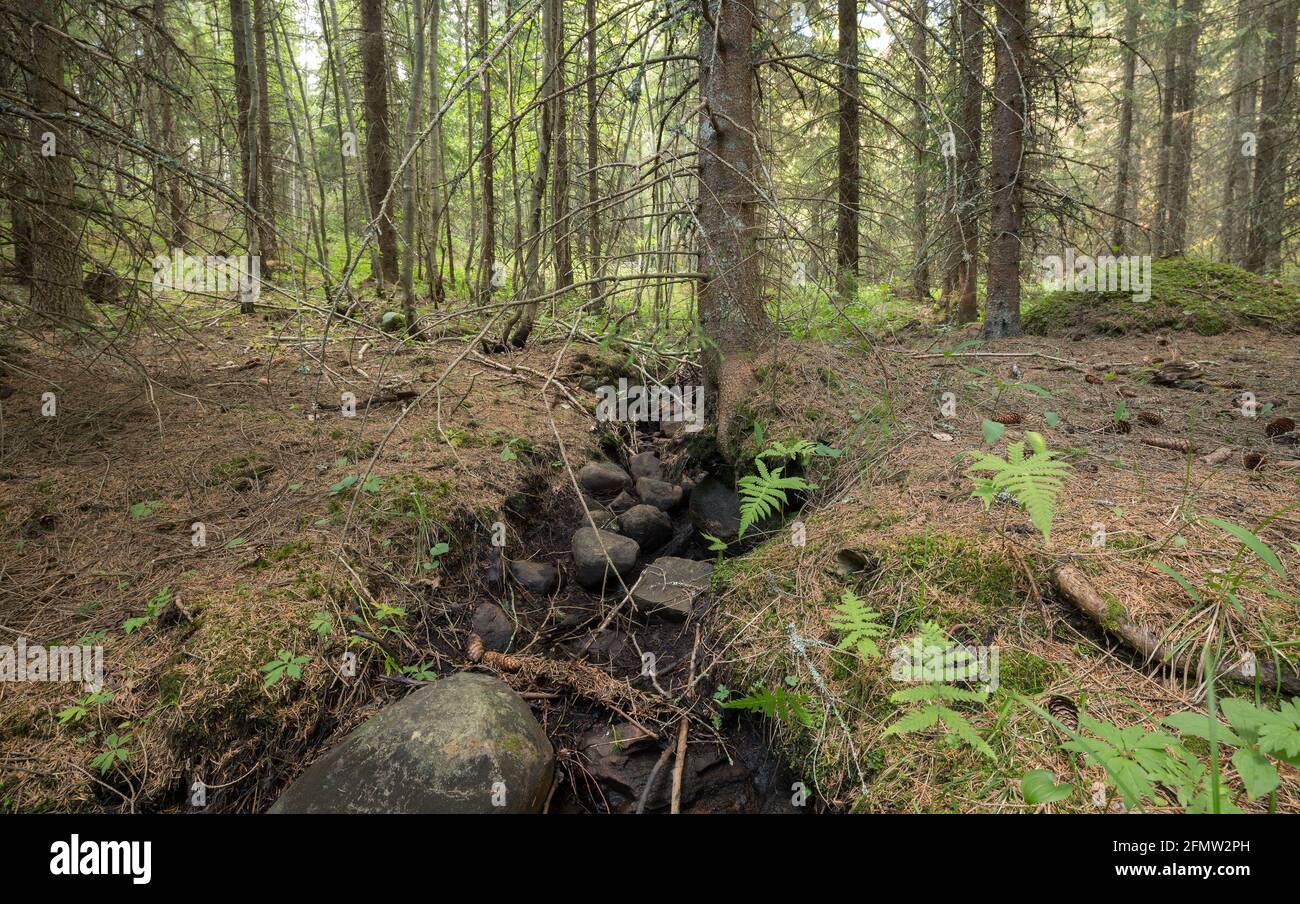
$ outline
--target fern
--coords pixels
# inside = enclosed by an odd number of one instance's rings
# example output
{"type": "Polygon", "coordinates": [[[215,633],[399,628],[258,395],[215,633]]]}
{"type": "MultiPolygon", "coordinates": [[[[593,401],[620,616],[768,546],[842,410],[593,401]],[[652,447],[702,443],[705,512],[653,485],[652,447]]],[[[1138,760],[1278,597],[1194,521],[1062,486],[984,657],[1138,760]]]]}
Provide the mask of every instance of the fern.
{"type": "Polygon", "coordinates": [[[720,702],[721,708],[756,712],[780,722],[797,722],[806,727],[811,727],[815,721],[806,708],[809,699],[807,695],[793,693],[778,685],[775,689],[770,691],[755,683],[750,689],[749,695],[737,699],[720,702]]]}
{"type": "Polygon", "coordinates": [[[976,459],[966,473],[977,482],[971,496],[982,499],[986,512],[1000,493],[1008,493],[1025,509],[1034,525],[1040,530],[1046,543],[1050,543],[1050,531],[1055,512],[1056,498],[1071,470],[1068,463],[1058,460],[1059,453],[1047,449],[1045,440],[1040,434],[1030,431],[1025,434],[1033,453],[1025,457],[1025,442],[1009,443],[1005,460],[989,453],[969,452],[976,459]],[[991,472],[991,477],[975,477],[977,472],[991,472]]]}
{"type": "Polygon", "coordinates": [[[783,466],[769,470],[760,457],[753,462],[759,474],[742,477],[736,482],[741,499],[738,535],[742,537],[748,527],[763,519],[783,511],[788,504],[787,490],[807,490],[815,488],[801,477],[794,476],[790,477],[783,476],[783,466]]]}
{"type": "Polygon", "coordinates": [[[836,649],[846,650],[855,648],[862,659],[875,658],[880,657],[880,651],[874,639],[887,634],[887,627],[877,622],[880,616],[878,611],[868,607],[852,590],[845,590],[842,595],[841,602],[833,608],[837,614],[830,620],[830,628],[843,635],[836,649]]]}
{"type": "Polygon", "coordinates": [[[950,685],[935,683],[905,689],[892,694],[889,700],[897,704],[921,702],[927,704],[908,712],[885,729],[883,736],[912,733],[925,730],[941,723],[950,734],[990,759],[997,759],[992,749],[968,720],[960,713],[944,704],[948,702],[970,702],[983,703],[987,701],[987,692],[968,690],[950,685]]]}

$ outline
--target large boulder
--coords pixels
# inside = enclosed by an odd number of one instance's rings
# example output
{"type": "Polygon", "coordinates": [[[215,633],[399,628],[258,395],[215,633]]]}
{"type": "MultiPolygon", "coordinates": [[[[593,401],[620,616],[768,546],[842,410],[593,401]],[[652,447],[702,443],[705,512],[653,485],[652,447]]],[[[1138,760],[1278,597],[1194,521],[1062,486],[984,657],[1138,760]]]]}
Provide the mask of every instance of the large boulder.
{"type": "Polygon", "coordinates": [[[695,597],[710,589],[713,569],[713,563],[709,561],[698,561],[675,557],[661,557],[645,568],[631,592],[633,603],[639,610],[658,614],[669,619],[683,619],[689,616],[695,597]]]}
{"type": "Polygon", "coordinates": [[[416,813],[449,814],[541,812],[550,792],[554,771],[554,752],[548,739],[524,701],[500,680],[483,674],[459,673],[440,679],[384,709],[361,724],[303,773],[270,808],[270,813],[416,813]]]}
{"type": "Polygon", "coordinates": [[[642,550],[654,550],[670,539],[673,533],[673,523],[665,512],[651,505],[641,504],[633,507],[620,517],[622,533],[636,541],[642,550]]]}
{"type": "Polygon", "coordinates": [[[703,533],[707,533],[729,542],[736,539],[739,533],[740,509],[739,497],[731,487],[711,476],[702,480],[690,494],[689,515],[696,529],[703,533]]]}
{"type": "Polygon", "coordinates": [[[582,466],[577,475],[577,481],[582,488],[595,497],[608,498],[616,496],[630,485],[631,480],[626,471],[614,464],[603,461],[590,461],[582,466]]]}
{"type": "Polygon", "coordinates": [[[572,539],[572,552],[575,574],[578,582],[589,589],[600,590],[607,582],[616,583],[614,572],[620,575],[627,575],[635,565],[640,549],[636,541],[605,530],[584,527],[574,532],[572,539]]]}

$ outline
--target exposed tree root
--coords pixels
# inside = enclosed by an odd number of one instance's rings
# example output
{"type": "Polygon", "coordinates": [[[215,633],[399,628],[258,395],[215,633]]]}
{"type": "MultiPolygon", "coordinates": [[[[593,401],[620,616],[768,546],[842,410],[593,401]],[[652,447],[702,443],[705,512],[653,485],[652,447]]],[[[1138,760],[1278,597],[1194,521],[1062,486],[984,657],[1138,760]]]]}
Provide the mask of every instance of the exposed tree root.
{"type": "MultiPolygon", "coordinates": [[[[1119,602],[1105,599],[1078,567],[1067,563],[1054,567],[1050,579],[1059,592],[1100,627],[1148,660],[1164,664],[1195,677],[1195,665],[1173,655],[1173,651],[1154,633],[1133,619],[1119,602]]],[[[1278,688],[1291,695],[1300,695],[1300,676],[1274,662],[1256,661],[1254,675],[1248,675],[1242,667],[1219,663],[1217,678],[1254,686],[1257,680],[1262,687],[1278,688]]]]}

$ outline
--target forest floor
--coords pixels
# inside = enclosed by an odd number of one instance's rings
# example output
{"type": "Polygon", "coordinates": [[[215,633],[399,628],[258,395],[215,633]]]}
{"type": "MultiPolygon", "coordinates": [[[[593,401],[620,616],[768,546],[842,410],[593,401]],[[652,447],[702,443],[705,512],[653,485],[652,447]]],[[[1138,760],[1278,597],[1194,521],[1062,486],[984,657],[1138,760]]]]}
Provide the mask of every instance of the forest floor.
{"type": "MultiPolygon", "coordinates": [[[[483,358],[465,336],[411,344],[336,324],[322,363],[318,327],[300,336],[296,323],[189,313],[163,334],[142,336],[129,349],[148,374],[101,347],[47,334],[12,334],[6,347],[0,446],[0,620],[5,642],[102,644],[107,676],[102,694],[56,683],[0,683],[0,810],[184,810],[193,781],[204,782],[214,809],[263,811],[318,754],[415,683],[468,666],[465,648],[476,604],[496,599],[516,621],[512,652],[553,657],[572,652],[606,610],[565,590],[551,600],[522,599],[497,579],[491,525],[506,523],[511,557],[563,562],[582,511],[572,475],[588,458],[633,452],[646,437],[598,430],[590,386],[635,373],[623,358],[582,343],[541,342],[521,353],[483,358]],[[56,393],[57,416],[41,415],[44,392],[56,393]],[[356,417],[338,409],[345,391],[356,394],[356,417]],[[346,652],[356,655],[355,677],[341,667],[346,652]]],[[[667,629],[624,621],[634,645],[652,635],[676,666],[714,670],[707,688],[792,687],[816,715],[808,724],[721,710],[697,734],[749,749],[759,731],[789,766],[736,809],[773,808],[769,786],[795,776],[829,809],[960,811],[1023,810],[1019,776],[1044,767],[1080,789],[1056,809],[1094,809],[1101,770],[1066,756],[1058,729],[1023,704],[1062,695],[1099,720],[1154,730],[1166,716],[1201,705],[1203,682],[1147,665],[1063,600],[1048,578],[1053,563],[1074,560],[1112,605],[1170,641],[1193,664],[1202,643],[1222,639],[1224,659],[1294,657],[1300,622],[1296,605],[1265,592],[1267,571],[1209,517],[1254,529],[1292,576],[1300,567],[1295,432],[1266,437],[1264,427],[1300,399],[1300,359],[1294,338],[1238,329],[1211,337],[1178,332],[1078,339],[1025,338],[990,349],[927,331],[874,345],[808,343],[767,352],[752,413],[768,439],[813,439],[840,451],[812,462],[801,546],[782,528],[718,565],[715,599],[698,617],[667,629]],[[890,702],[888,658],[863,662],[835,649],[829,609],[850,588],[884,614],[884,647],[937,620],[953,639],[1000,647],[1000,687],[987,706],[963,709],[995,755],[991,760],[945,733],[885,734],[901,708],[890,702]],[[972,494],[962,452],[997,449],[1026,430],[1039,430],[1072,466],[1047,546],[1016,507],[998,503],[987,514],[972,494]],[[1207,592],[1198,605],[1157,562],[1175,568],[1201,589],[1218,575],[1249,571],[1231,606],[1207,592]],[[1170,361],[1187,365],[1181,389],[1152,381],[1170,361]],[[1243,416],[1243,391],[1269,408],[1243,416]],[[989,442],[988,421],[1005,423],[1005,437],[989,442]],[[1223,446],[1232,451],[1214,465],[1202,456],[1223,446]]],[[[579,736],[614,713],[539,685],[529,701],[554,741],[570,792],[557,809],[615,809],[585,776],[579,736]]],[[[1284,766],[1276,809],[1300,812],[1300,773],[1284,766]]],[[[686,444],[675,445],[678,473],[699,467],[686,444]]],[[[636,682],[633,649],[609,671],[636,682]]]]}

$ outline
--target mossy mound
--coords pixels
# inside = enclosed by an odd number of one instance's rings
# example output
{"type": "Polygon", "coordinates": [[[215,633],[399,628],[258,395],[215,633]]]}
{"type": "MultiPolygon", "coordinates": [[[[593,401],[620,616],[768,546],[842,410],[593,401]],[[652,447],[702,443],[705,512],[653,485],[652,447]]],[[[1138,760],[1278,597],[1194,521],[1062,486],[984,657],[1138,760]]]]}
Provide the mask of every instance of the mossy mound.
{"type": "Polygon", "coordinates": [[[1216,335],[1235,329],[1264,326],[1289,332],[1300,332],[1300,287],[1260,276],[1228,264],[1185,258],[1154,260],[1151,266],[1150,299],[1136,300],[1132,292],[1051,291],[1027,299],[1023,319],[1025,332],[1036,335],[1064,335],[1082,332],[1109,335],[1120,335],[1168,330],[1190,330],[1202,335],[1216,335]]]}
{"type": "Polygon", "coordinates": [[[999,546],[955,533],[913,530],[876,511],[841,509],[811,515],[807,523],[808,544],[798,549],[779,536],[743,557],[728,560],[714,572],[722,621],[742,627],[724,637],[733,655],[727,682],[732,691],[783,688],[805,700],[808,720],[780,719],[774,726],[779,745],[796,771],[815,785],[818,795],[836,808],[857,811],[950,811],[989,788],[1007,785],[1013,778],[1010,772],[1024,711],[1011,712],[1014,694],[1040,694],[1061,679],[1060,669],[1015,641],[1021,625],[1038,627],[1037,614],[1024,607],[1025,576],[999,546]],[[914,707],[890,698],[906,686],[893,675],[900,648],[907,646],[926,622],[936,624],[953,644],[1001,646],[1001,685],[984,705],[955,705],[997,754],[990,759],[942,730],[904,735],[885,731],[914,707]],[[844,633],[832,627],[837,605],[848,590],[878,612],[883,631],[875,640],[879,653],[865,658],[852,649],[836,649],[844,633]]]}

